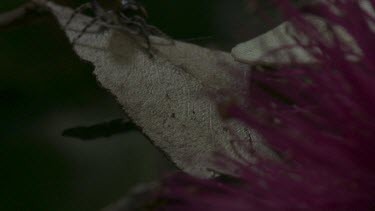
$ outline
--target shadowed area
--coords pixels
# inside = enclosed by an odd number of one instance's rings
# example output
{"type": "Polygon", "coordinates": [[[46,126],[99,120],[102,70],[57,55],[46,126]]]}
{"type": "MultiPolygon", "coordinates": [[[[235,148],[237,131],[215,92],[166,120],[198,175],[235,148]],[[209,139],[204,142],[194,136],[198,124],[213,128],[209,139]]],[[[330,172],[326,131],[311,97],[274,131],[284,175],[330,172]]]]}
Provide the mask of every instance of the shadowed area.
{"type": "Polygon", "coordinates": [[[132,122],[124,120],[125,119],[117,119],[102,123],[100,123],[88,126],[80,126],[67,129],[65,129],[61,134],[65,137],[77,138],[83,140],[91,140],[105,137],[109,137],[125,133],[132,131],[136,131],[137,127],[132,122]]]}
{"type": "MultiPolygon", "coordinates": [[[[0,29],[0,114],[1,118],[0,125],[0,161],[1,191],[0,210],[97,210],[106,206],[125,194],[133,186],[159,179],[175,168],[142,134],[134,130],[132,123],[111,120],[123,117],[123,112],[113,97],[98,85],[92,73],[93,67],[79,59],[74,53],[62,31],[52,16],[32,14],[26,20],[18,21],[13,25],[0,29]],[[66,136],[98,141],[83,142],[61,136],[63,130],[66,136]]],[[[229,50],[232,46],[246,38],[253,37],[269,28],[274,22],[268,24],[251,19],[252,15],[236,11],[242,5],[241,1],[210,0],[206,1],[194,0],[190,1],[178,0],[155,1],[145,0],[143,2],[149,13],[151,23],[159,27],[174,38],[180,39],[210,36],[214,37],[195,42],[216,48],[229,50]]],[[[20,0],[1,0],[0,12],[6,11],[24,2],[20,0]]],[[[86,1],[60,0],[56,2],[75,7],[86,1]]]]}

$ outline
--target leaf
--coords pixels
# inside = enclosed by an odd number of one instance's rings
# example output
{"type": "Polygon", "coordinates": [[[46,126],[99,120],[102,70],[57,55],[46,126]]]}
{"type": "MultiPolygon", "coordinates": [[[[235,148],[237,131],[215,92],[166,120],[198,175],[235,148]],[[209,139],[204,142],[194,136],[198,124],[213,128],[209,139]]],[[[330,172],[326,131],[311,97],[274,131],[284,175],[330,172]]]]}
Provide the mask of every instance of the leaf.
{"type": "Polygon", "coordinates": [[[89,126],[81,126],[67,129],[63,131],[62,135],[66,137],[79,138],[77,139],[86,140],[91,140],[99,138],[108,137],[115,135],[137,130],[137,128],[135,124],[130,121],[127,121],[123,119],[116,119],[110,121],[93,125],[89,126]]]}
{"type": "MultiPolygon", "coordinates": [[[[231,53],[235,60],[246,64],[257,65],[272,65],[274,66],[291,64],[292,62],[302,64],[313,64],[317,61],[297,43],[294,37],[298,37],[299,41],[306,42],[308,38],[296,30],[291,22],[286,21],[275,28],[251,40],[238,44],[233,48],[231,53]]],[[[363,55],[355,41],[342,26],[333,25],[333,30],[341,41],[349,44],[354,52],[359,55],[363,55]]],[[[314,16],[306,15],[305,18],[316,27],[320,35],[326,35],[322,37],[329,42],[332,36],[330,32],[327,28],[327,24],[318,17],[314,16]]],[[[373,9],[368,6],[364,0],[363,8],[370,14],[375,15],[373,9]]]]}
{"type": "Polygon", "coordinates": [[[248,64],[274,65],[287,64],[291,62],[290,54],[294,55],[296,60],[303,63],[313,63],[314,59],[309,55],[305,51],[305,50],[298,46],[296,44],[295,40],[289,35],[288,30],[291,26],[289,22],[284,22],[275,28],[253,39],[239,44],[235,46],[232,50],[232,55],[237,61],[248,64]],[[284,46],[297,46],[291,49],[280,51],[276,54],[265,56],[265,52],[269,52],[273,50],[282,48],[284,46]]]}
{"type": "MultiPolygon", "coordinates": [[[[317,62],[307,52],[298,45],[292,36],[298,36],[301,40],[305,39],[301,34],[297,34],[296,30],[290,22],[286,21],[275,28],[251,40],[238,44],[233,48],[231,53],[235,60],[247,64],[255,65],[259,64],[264,65],[283,65],[292,63],[291,57],[295,61],[293,62],[311,64],[317,62]],[[295,46],[292,48],[284,48],[287,46],[295,46]],[[265,54],[265,52],[274,52],[271,54],[265,54]],[[276,49],[280,49],[283,48],[283,50],[273,51],[276,49]]],[[[335,25],[332,25],[333,29],[340,39],[344,42],[349,44],[354,52],[360,55],[363,55],[361,51],[354,39],[349,35],[343,27],[335,25]]],[[[319,30],[319,34],[324,34],[326,39],[330,39],[330,35],[325,23],[316,16],[306,15],[305,17],[319,30]]],[[[360,0],[361,7],[370,17],[375,18],[375,12],[368,0],[360,0]]],[[[330,2],[320,1],[318,3],[328,3],[330,2]]]]}
{"type": "MultiPolygon", "coordinates": [[[[207,49],[191,44],[176,41],[172,42],[161,38],[151,37],[153,59],[144,50],[144,44],[142,38],[125,31],[113,30],[106,30],[101,33],[94,33],[100,26],[100,22],[89,29],[90,33],[85,33],[73,48],[79,57],[92,63],[95,67],[94,73],[102,86],[110,91],[116,98],[132,121],[141,128],[143,133],[149,137],[155,146],[161,149],[178,167],[191,174],[198,176],[206,177],[211,175],[210,169],[221,169],[213,163],[215,153],[220,153],[233,157],[238,157],[237,149],[233,149],[233,145],[230,141],[231,135],[223,128],[229,126],[222,122],[216,110],[216,105],[210,97],[210,93],[237,85],[232,74],[235,70],[238,75],[244,75],[248,69],[247,65],[243,65],[233,60],[229,53],[207,49]]],[[[252,132],[238,125],[231,124],[235,130],[240,131],[241,138],[248,142],[251,137],[255,149],[262,153],[271,154],[270,150],[263,146],[259,138],[252,132]]],[[[77,15],[66,30],[67,37],[71,40],[75,38],[79,32],[92,19],[82,15],[77,15]]],[[[71,9],[49,2],[48,7],[57,18],[61,25],[64,25],[72,13],[71,9]]],[[[246,154],[247,158],[251,159],[250,155],[246,154]]]]}

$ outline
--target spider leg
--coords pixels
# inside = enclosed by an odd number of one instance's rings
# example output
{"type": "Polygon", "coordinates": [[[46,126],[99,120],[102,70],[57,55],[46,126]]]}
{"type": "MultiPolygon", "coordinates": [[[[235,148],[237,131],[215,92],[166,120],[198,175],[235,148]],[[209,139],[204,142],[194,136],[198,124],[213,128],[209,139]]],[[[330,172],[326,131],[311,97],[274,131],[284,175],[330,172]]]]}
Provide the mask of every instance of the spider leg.
{"type": "Polygon", "coordinates": [[[152,25],[147,24],[146,26],[149,32],[150,30],[151,34],[162,37],[166,39],[172,43],[170,44],[174,44],[174,40],[169,36],[162,31],[158,28],[152,25]]]}
{"type": "Polygon", "coordinates": [[[147,46],[145,50],[146,50],[147,53],[150,58],[153,58],[153,54],[151,52],[151,43],[149,38],[149,34],[141,24],[139,27],[141,34],[145,40],[146,42],[146,46],[147,46]]]}
{"type": "Polygon", "coordinates": [[[173,43],[174,43],[173,39],[168,36],[168,35],[163,32],[158,28],[152,25],[148,24],[144,18],[139,16],[136,16],[132,18],[137,22],[141,23],[144,27],[147,32],[152,35],[160,36],[164,38],[165,38],[173,43]]]}
{"type": "Polygon", "coordinates": [[[123,17],[122,23],[128,27],[129,29],[132,26],[136,27],[136,28],[138,31],[139,35],[143,37],[146,43],[146,47],[145,49],[150,58],[154,57],[153,56],[153,54],[151,52],[151,42],[149,38],[150,33],[148,32],[150,31],[146,30],[145,22],[143,21],[139,21],[139,19],[133,19],[135,18],[130,19],[126,17],[123,17]]]}
{"type": "Polygon", "coordinates": [[[96,17],[92,19],[80,32],[73,40],[72,43],[72,45],[76,45],[74,44],[85,34],[88,29],[100,20],[100,17],[96,17]]]}
{"type": "Polygon", "coordinates": [[[152,25],[146,24],[147,29],[148,29],[153,33],[151,34],[158,35],[159,35],[163,37],[168,37],[166,34],[156,27],[152,25]]]}
{"type": "MultiPolygon", "coordinates": [[[[64,30],[69,31],[75,32],[77,33],[81,33],[82,30],[81,29],[77,29],[68,27],[64,30]]],[[[88,30],[84,33],[96,34],[100,31],[98,30],[88,30]]],[[[105,24],[104,26],[101,22],[100,25],[103,25],[103,27],[105,26],[105,24]]]]}
{"type": "Polygon", "coordinates": [[[72,21],[76,15],[83,12],[84,10],[92,8],[92,3],[90,2],[86,2],[88,3],[83,4],[74,10],[73,12],[66,23],[65,24],[63,28],[65,30],[66,28],[72,21]]]}
{"type": "MultiPolygon", "coordinates": [[[[107,18],[113,16],[113,11],[104,11],[104,10],[99,14],[97,14],[97,16],[91,19],[91,20],[80,32],[73,40],[72,43],[74,46],[75,44],[88,30],[93,25],[98,23],[99,26],[103,26],[107,28],[111,28],[111,23],[107,23],[106,21],[102,22],[102,18],[108,21],[111,21],[107,18]]],[[[97,1],[92,1],[93,3],[97,1]]],[[[96,4],[92,4],[93,6],[96,4]]]]}

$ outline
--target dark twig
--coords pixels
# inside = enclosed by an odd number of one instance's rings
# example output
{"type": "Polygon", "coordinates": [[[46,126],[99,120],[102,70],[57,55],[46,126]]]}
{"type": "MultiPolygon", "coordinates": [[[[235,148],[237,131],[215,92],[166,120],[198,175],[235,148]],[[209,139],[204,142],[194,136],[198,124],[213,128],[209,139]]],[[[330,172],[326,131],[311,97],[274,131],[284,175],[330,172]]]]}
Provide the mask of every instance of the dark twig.
{"type": "Polygon", "coordinates": [[[62,135],[65,137],[77,138],[83,140],[92,140],[100,138],[105,138],[110,137],[114,135],[127,133],[128,132],[137,131],[137,128],[135,124],[129,120],[120,119],[116,119],[106,122],[104,122],[97,124],[89,126],[81,126],[67,129],[63,131],[62,135]]]}
{"type": "Polygon", "coordinates": [[[0,27],[4,27],[8,26],[21,19],[26,17],[29,14],[35,12],[39,12],[44,11],[49,8],[46,7],[47,0],[30,0],[29,2],[25,3],[18,7],[12,10],[2,13],[0,13],[0,27]]]}
{"type": "Polygon", "coordinates": [[[0,14],[0,27],[8,26],[16,21],[21,19],[25,17],[29,12],[34,11],[37,9],[38,5],[33,2],[30,2],[26,3],[17,8],[7,12],[3,13],[0,14]]]}

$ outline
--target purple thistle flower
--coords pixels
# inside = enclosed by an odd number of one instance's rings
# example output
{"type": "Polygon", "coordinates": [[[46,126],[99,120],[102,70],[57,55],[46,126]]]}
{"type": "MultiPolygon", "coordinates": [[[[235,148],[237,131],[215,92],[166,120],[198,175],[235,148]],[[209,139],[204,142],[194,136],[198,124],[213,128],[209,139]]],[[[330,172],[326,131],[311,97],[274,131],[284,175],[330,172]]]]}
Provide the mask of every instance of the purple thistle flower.
{"type": "MultiPolygon", "coordinates": [[[[164,208],[168,210],[229,210],[233,211],[252,210],[375,210],[375,31],[375,17],[364,10],[358,0],[332,0],[325,3],[312,5],[299,10],[286,0],[278,0],[278,5],[302,36],[307,37],[309,42],[295,38],[298,43],[318,62],[313,65],[300,64],[296,63],[282,67],[277,71],[263,71],[253,70],[250,80],[249,92],[240,97],[245,98],[247,103],[246,107],[235,103],[226,104],[225,115],[237,120],[260,133],[271,147],[282,155],[284,162],[275,162],[258,156],[257,164],[243,163],[227,159],[225,164],[234,166],[238,171],[238,175],[225,180],[221,177],[213,179],[201,179],[182,174],[175,175],[166,180],[164,189],[160,197],[168,202],[164,208]],[[304,17],[307,13],[324,19],[331,38],[322,36],[314,24],[304,17]],[[355,51],[353,47],[342,41],[336,31],[332,29],[333,25],[342,27],[351,35],[360,51],[355,51]],[[356,59],[347,59],[352,56],[356,59]]],[[[367,1],[374,8],[375,0],[367,1]]],[[[238,98],[238,93],[231,93],[238,98]]]]}

